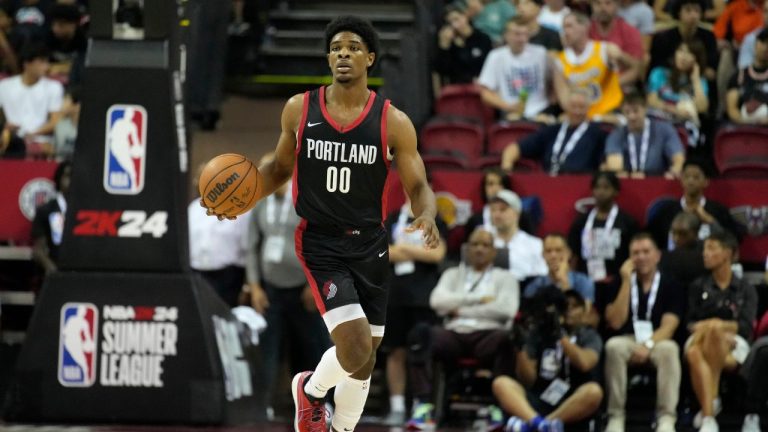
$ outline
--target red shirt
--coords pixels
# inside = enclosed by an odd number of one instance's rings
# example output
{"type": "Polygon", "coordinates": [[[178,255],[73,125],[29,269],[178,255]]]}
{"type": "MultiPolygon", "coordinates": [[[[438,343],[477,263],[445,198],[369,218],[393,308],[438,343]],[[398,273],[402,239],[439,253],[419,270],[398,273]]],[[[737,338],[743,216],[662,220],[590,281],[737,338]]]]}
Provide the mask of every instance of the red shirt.
{"type": "Polygon", "coordinates": [[[730,26],[732,33],[732,37],[736,42],[740,44],[745,36],[754,30],[763,26],[762,1],[758,6],[747,0],[732,0],[726,7],[723,13],[719,16],[714,25],[713,32],[717,39],[725,39],[730,26]]]}
{"type": "Polygon", "coordinates": [[[637,59],[643,59],[645,54],[643,46],[641,33],[635,28],[619,17],[615,17],[610,29],[607,33],[602,33],[596,21],[592,20],[589,31],[589,39],[605,41],[614,43],[623,51],[629,55],[637,59]]]}

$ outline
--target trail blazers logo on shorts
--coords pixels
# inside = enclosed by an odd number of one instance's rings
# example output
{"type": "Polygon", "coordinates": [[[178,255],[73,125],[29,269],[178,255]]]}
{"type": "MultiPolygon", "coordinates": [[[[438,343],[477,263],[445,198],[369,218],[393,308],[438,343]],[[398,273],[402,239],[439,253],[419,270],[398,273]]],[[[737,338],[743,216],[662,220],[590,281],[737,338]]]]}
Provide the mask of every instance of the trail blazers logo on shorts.
{"type": "Polygon", "coordinates": [[[96,375],[96,350],[98,319],[98,311],[95,305],[90,303],[65,303],[61,310],[58,369],[58,379],[62,386],[69,387],[89,387],[94,384],[96,375]]]}
{"type": "Polygon", "coordinates": [[[107,110],[106,123],[104,173],[103,184],[106,191],[111,194],[135,195],[140,193],[143,189],[145,184],[145,176],[147,113],[144,107],[137,105],[113,105],[107,110]]]}
{"type": "Polygon", "coordinates": [[[323,295],[326,296],[326,300],[330,300],[332,298],[336,295],[338,289],[336,284],[333,281],[329,280],[324,283],[323,288],[323,295]]]}

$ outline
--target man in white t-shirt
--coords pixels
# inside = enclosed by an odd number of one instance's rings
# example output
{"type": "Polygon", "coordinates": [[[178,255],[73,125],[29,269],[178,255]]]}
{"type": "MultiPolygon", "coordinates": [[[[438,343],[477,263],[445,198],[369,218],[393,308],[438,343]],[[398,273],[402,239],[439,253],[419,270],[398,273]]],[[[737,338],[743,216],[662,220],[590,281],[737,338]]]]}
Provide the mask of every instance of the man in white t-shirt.
{"type": "Polygon", "coordinates": [[[52,154],[51,136],[60,116],[63,98],[63,88],[60,83],[45,77],[50,66],[48,50],[43,45],[29,44],[21,50],[20,61],[23,66],[23,70],[21,74],[0,81],[0,103],[5,119],[7,129],[28,141],[41,143],[43,152],[52,154]]]}
{"type": "Polygon", "coordinates": [[[504,253],[508,253],[508,269],[517,280],[521,282],[531,277],[546,275],[549,271],[543,256],[543,244],[542,240],[519,229],[519,216],[522,209],[521,201],[517,194],[509,190],[503,189],[490,199],[491,215],[493,225],[495,229],[494,238],[494,247],[504,253]]]}
{"type": "Polygon", "coordinates": [[[484,64],[478,81],[481,86],[482,99],[486,104],[503,112],[506,119],[511,121],[523,118],[534,119],[548,107],[547,86],[551,63],[543,46],[528,44],[529,29],[520,17],[514,17],[506,25],[504,36],[507,45],[495,49],[490,52],[484,64]]]}

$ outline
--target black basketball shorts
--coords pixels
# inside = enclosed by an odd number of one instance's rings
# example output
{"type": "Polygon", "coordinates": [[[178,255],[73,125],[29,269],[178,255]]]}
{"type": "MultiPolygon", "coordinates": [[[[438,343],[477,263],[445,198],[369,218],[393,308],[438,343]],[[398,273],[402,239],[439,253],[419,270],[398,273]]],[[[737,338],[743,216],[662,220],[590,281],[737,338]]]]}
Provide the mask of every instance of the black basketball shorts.
{"type": "Polygon", "coordinates": [[[331,333],[339,324],[359,318],[367,318],[371,328],[372,336],[383,337],[385,327],[389,279],[390,273],[388,250],[388,237],[384,226],[366,229],[326,229],[313,226],[302,220],[295,233],[296,253],[303,266],[306,277],[312,289],[316,305],[331,333]]]}

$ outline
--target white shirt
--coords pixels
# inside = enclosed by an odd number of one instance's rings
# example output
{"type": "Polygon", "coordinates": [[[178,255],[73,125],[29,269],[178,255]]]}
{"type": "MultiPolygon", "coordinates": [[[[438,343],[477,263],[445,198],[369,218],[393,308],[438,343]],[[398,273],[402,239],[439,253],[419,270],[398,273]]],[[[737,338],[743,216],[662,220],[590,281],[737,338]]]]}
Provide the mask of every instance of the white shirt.
{"type": "Polygon", "coordinates": [[[542,276],[548,274],[548,268],[543,257],[543,241],[540,239],[521,230],[518,230],[511,240],[506,242],[498,236],[494,236],[494,247],[499,248],[507,248],[509,252],[509,270],[518,281],[522,281],[526,278],[534,276],[542,276]]]}
{"type": "Polygon", "coordinates": [[[653,9],[646,3],[636,1],[628,6],[619,9],[618,15],[624,19],[629,24],[634,27],[643,35],[652,35],[655,31],[655,21],[653,9]]]}
{"type": "Polygon", "coordinates": [[[528,94],[525,108],[524,117],[533,118],[549,105],[546,93],[547,61],[547,52],[545,48],[538,45],[528,44],[519,55],[515,55],[507,45],[492,50],[488,55],[484,64],[478,80],[479,84],[498,93],[507,103],[517,103],[522,89],[526,90],[528,94]]]}
{"type": "Polygon", "coordinates": [[[231,265],[244,266],[248,241],[248,229],[251,216],[250,212],[240,216],[235,220],[224,220],[220,221],[215,217],[206,215],[206,210],[199,203],[199,199],[194,199],[188,207],[190,264],[193,269],[201,271],[219,270],[231,265]]]}
{"type": "Polygon", "coordinates": [[[549,28],[562,34],[563,22],[564,18],[571,12],[570,8],[564,6],[559,12],[552,12],[549,7],[546,5],[541,8],[538,18],[538,21],[541,26],[549,28]]]}
{"type": "Polygon", "coordinates": [[[7,121],[20,127],[17,135],[22,136],[35,131],[45,124],[48,120],[49,114],[57,112],[61,110],[63,98],[63,87],[59,82],[46,78],[42,78],[32,86],[24,85],[20,74],[0,81],[0,106],[3,110],[7,121]]]}

